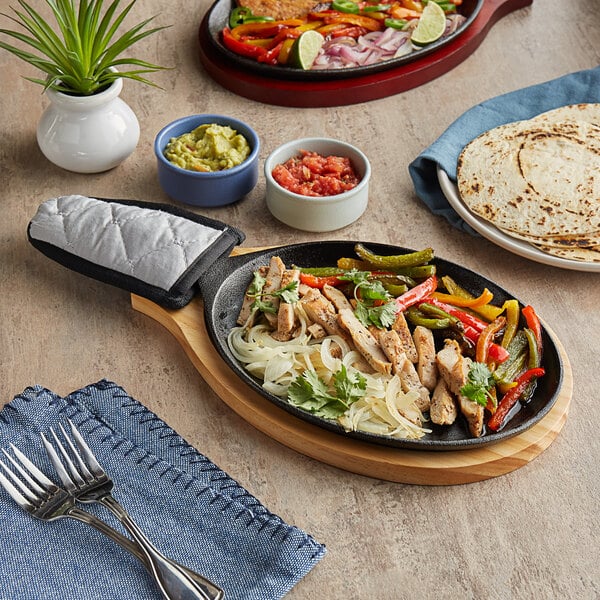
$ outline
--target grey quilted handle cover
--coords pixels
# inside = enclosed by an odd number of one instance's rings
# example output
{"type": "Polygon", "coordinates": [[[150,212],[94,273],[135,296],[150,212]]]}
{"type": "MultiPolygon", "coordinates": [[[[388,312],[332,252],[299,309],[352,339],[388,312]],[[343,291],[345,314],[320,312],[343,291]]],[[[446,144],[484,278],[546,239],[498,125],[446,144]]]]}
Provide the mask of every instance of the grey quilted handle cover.
{"type": "Polygon", "coordinates": [[[187,304],[194,294],[193,287],[202,273],[222,255],[245,238],[241,232],[222,223],[172,206],[121,200],[106,200],[77,195],[69,195],[48,200],[40,205],[28,228],[28,236],[31,243],[46,255],[67,267],[94,278],[144,296],[165,306],[177,308],[187,304]]]}

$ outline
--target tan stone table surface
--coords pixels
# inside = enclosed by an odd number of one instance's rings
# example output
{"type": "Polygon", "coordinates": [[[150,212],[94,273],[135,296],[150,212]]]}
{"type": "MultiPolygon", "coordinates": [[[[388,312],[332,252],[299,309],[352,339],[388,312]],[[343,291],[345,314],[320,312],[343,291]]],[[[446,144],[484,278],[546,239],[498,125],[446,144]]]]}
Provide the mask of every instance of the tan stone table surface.
{"type": "MultiPolygon", "coordinates": [[[[600,275],[559,269],[536,263],[453,229],[446,221],[431,214],[415,196],[407,168],[410,162],[468,108],[490,97],[600,64],[600,12],[595,0],[541,0],[498,21],[475,52],[450,72],[420,87],[368,103],[331,108],[297,109],[263,104],[231,94],[207,75],[198,58],[197,31],[210,0],[139,0],[134,16],[158,15],[158,22],[173,27],[140,43],[137,54],[173,68],[153,77],[163,90],[126,81],[122,97],[132,106],[141,124],[141,138],[136,151],[111,172],[87,176],[66,172],[48,162],[36,146],[35,129],[46,102],[40,88],[20,77],[35,74],[6,52],[0,52],[0,178],[2,185],[0,229],[0,376],[3,404],[28,385],[41,384],[62,395],[105,377],[119,383],[284,519],[310,532],[329,549],[325,559],[287,596],[291,599],[353,600],[358,599],[592,599],[600,597],[600,511],[598,411],[600,380],[598,364],[600,275]],[[433,245],[438,254],[490,277],[525,302],[533,304],[562,341],[572,366],[575,387],[568,421],[555,442],[530,464],[507,475],[468,485],[432,487],[387,482],[342,471],[296,453],[253,428],[224,404],[197,372],[176,340],[159,324],[131,308],[128,293],[81,276],[47,259],[27,243],[26,226],[41,201],[68,193],[170,202],[158,186],[152,142],[160,127],[177,117],[202,112],[224,113],[249,122],[262,137],[261,162],[281,142],[309,135],[327,135],[356,143],[371,158],[373,171],[369,208],[359,221],[342,230],[326,234],[309,234],[281,225],[266,211],[263,174],[253,192],[237,204],[216,210],[194,209],[243,229],[249,246],[329,239],[379,241],[417,248],[433,245]]],[[[9,0],[0,0],[0,12],[8,12],[9,0]]]]}

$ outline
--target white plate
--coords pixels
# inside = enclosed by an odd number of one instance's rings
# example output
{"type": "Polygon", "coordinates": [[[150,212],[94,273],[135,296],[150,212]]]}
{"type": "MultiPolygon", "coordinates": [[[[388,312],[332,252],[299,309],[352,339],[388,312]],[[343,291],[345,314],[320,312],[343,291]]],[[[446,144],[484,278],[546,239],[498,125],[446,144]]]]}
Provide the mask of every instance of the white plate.
{"type": "Polygon", "coordinates": [[[600,263],[572,260],[554,256],[544,253],[528,243],[511,237],[474,214],[468,209],[461,199],[456,185],[442,168],[438,166],[437,171],[438,180],[443,193],[451,206],[465,222],[481,235],[499,246],[513,253],[540,263],[565,269],[590,272],[600,272],[600,263]]]}

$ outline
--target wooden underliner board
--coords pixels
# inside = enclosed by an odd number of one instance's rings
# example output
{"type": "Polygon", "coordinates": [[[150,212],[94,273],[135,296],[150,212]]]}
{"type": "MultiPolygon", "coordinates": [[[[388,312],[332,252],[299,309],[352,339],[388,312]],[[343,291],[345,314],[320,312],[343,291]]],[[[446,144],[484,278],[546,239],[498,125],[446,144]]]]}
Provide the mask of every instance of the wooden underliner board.
{"type": "Polygon", "coordinates": [[[573,389],[572,371],[563,347],[554,334],[550,331],[563,362],[563,381],[556,404],[543,419],[520,435],[484,447],[455,451],[419,451],[399,449],[368,443],[325,430],[302,420],[276,406],[246,385],[227,365],[213,346],[205,326],[202,301],[198,296],[186,307],[176,310],[166,309],[142,297],[131,294],[131,301],[134,309],[156,320],[174,335],[202,377],[228,406],[249,423],[273,439],[294,450],[322,462],[350,472],[393,482],[426,485],[448,485],[470,483],[506,474],[526,465],[542,453],[556,438],[566,421],[573,389]]]}
{"type": "Polygon", "coordinates": [[[372,74],[337,80],[316,81],[286,80],[262,76],[234,63],[218,52],[211,41],[207,15],[203,19],[199,29],[199,58],[206,72],[223,87],[241,96],[264,103],[298,108],[340,106],[365,102],[393,95],[422,85],[448,72],[470,56],[482,42],[490,29],[497,21],[511,12],[532,4],[533,0],[485,0],[479,13],[464,33],[434,52],[404,65],[372,74]]]}

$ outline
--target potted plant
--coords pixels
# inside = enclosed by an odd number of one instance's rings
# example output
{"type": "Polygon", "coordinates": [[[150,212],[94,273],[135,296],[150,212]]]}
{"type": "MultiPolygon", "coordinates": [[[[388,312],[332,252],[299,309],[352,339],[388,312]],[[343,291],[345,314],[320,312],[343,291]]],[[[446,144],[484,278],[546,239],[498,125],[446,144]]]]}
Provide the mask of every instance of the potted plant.
{"type": "Polygon", "coordinates": [[[139,125],[133,110],[119,97],[124,78],[155,86],[145,75],[165,68],[124,54],[136,43],[166,27],[147,27],[155,17],[146,19],[127,30],[122,24],[137,0],[120,7],[121,0],[114,0],[105,8],[103,0],[45,0],[54,20],[53,24],[23,0],[19,0],[21,10],[13,9],[13,15],[2,15],[18,24],[22,30],[0,29],[0,33],[20,42],[19,46],[10,44],[0,38],[0,46],[45,74],[42,78],[25,77],[30,81],[41,85],[50,102],[38,125],[37,138],[41,150],[50,161],[68,170],[79,172],[100,172],[114,167],[133,152],[139,139],[139,125]]]}

